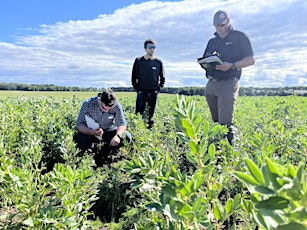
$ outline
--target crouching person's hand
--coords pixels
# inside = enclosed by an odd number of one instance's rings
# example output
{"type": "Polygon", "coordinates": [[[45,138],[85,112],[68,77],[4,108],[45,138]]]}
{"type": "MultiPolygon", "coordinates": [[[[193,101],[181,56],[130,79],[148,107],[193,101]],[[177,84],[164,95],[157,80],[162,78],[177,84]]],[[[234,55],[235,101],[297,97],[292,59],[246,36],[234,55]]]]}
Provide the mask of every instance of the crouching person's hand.
{"type": "Polygon", "coordinates": [[[119,135],[115,135],[112,139],[110,143],[110,146],[118,146],[119,145],[121,141],[119,137],[117,136],[119,135]]]}

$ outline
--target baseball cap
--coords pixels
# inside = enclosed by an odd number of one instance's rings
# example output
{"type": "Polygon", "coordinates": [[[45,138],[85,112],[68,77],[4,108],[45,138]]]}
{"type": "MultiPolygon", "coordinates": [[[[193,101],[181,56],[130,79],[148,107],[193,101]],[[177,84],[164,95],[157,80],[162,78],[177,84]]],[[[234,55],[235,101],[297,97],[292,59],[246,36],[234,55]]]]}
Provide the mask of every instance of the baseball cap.
{"type": "Polygon", "coordinates": [[[225,24],[227,21],[229,17],[229,13],[228,15],[227,11],[223,10],[220,10],[216,12],[213,19],[213,25],[221,24],[225,24]]]}

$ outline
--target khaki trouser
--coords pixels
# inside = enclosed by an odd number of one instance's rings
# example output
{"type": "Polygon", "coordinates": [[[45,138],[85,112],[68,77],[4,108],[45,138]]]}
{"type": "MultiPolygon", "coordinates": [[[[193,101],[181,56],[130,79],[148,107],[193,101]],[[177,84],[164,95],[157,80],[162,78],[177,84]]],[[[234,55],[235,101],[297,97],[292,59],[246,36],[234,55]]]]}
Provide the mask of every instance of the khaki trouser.
{"type": "Polygon", "coordinates": [[[239,81],[236,77],[235,79],[231,79],[223,81],[215,81],[215,79],[209,80],[206,86],[205,96],[210,110],[213,121],[223,125],[227,125],[229,129],[228,139],[231,144],[233,137],[233,125],[232,127],[233,120],[233,116],[236,102],[238,95],[240,84],[239,86],[239,81]]]}

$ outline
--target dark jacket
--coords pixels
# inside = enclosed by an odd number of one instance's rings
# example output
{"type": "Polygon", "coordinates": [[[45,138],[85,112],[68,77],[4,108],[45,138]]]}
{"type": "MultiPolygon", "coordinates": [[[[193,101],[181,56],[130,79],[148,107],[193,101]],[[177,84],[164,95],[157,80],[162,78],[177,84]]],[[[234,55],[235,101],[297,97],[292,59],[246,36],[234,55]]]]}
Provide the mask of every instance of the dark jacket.
{"type": "Polygon", "coordinates": [[[139,91],[148,90],[158,90],[158,91],[164,86],[165,82],[164,70],[162,61],[161,60],[156,58],[152,60],[150,59],[146,59],[143,55],[142,57],[136,58],[133,66],[131,79],[132,85],[137,92],[139,91]]]}

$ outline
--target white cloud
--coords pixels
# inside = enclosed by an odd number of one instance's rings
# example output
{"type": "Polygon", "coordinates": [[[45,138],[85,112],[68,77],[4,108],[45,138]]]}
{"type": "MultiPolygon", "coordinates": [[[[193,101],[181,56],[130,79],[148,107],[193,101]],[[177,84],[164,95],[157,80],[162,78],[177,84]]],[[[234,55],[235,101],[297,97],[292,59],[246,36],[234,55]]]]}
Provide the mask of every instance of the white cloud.
{"type": "Polygon", "coordinates": [[[104,14],[93,20],[61,22],[51,25],[41,25],[38,34],[21,37],[16,44],[0,43],[0,82],[42,83],[68,86],[101,87],[124,86],[131,86],[130,79],[132,65],[135,58],[144,54],[143,43],[147,38],[152,37],[157,41],[156,55],[164,62],[166,75],[166,87],[187,86],[204,86],[206,82],[204,70],[196,63],[196,58],[202,56],[203,52],[208,40],[213,36],[214,30],[212,23],[213,14],[219,9],[226,9],[230,12],[231,22],[235,29],[241,30],[249,36],[255,52],[256,64],[243,70],[241,81],[241,86],[253,86],[266,87],[298,85],[306,85],[307,59],[307,26],[304,19],[307,11],[307,3],[303,0],[276,0],[256,1],[252,0],[238,1],[223,1],[188,0],[179,2],[165,2],[151,1],[140,4],[133,4],[125,8],[116,10],[113,14],[108,15],[104,14]]]}

